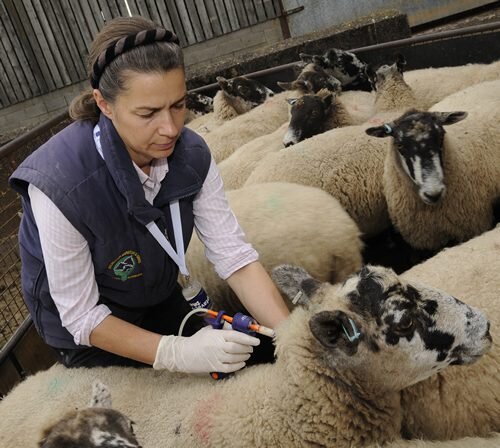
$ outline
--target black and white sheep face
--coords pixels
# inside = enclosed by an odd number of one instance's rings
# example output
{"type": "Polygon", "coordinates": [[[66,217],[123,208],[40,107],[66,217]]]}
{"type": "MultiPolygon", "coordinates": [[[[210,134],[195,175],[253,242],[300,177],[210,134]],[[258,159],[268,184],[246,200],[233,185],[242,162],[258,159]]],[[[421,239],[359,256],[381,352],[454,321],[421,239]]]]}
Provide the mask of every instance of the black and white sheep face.
{"type": "Polygon", "coordinates": [[[366,134],[377,137],[393,137],[393,149],[397,151],[398,160],[402,169],[414,184],[421,200],[428,205],[435,205],[444,195],[446,190],[445,179],[445,173],[443,163],[443,145],[445,133],[443,126],[452,124],[462,120],[467,116],[467,112],[452,112],[446,113],[432,112],[419,112],[412,109],[393,122],[377,127],[367,129],[366,134]]]}
{"type": "Polygon", "coordinates": [[[270,97],[274,96],[274,92],[261,83],[257,81],[243,76],[239,76],[228,80],[222,77],[217,77],[217,82],[222,90],[229,96],[239,98],[249,103],[254,107],[263,103],[270,97]]]}
{"type": "Polygon", "coordinates": [[[111,447],[124,448],[142,448],[134,435],[133,423],[130,419],[120,412],[111,408],[111,396],[108,388],[97,380],[92,386],[92,395],[89,408],[71,412],[50,427],[45,430],[43,438],[39,443],[40,448],[82,447],[89,448],[107,448],[111,447]]]}
{"type": "Polygon", "coordinates": [[[326,123],[334,112],[333,94],[329,94],[325,96],[313,95],[305,95],[300,98],[286,99],[291,106],[290,114],[291,116],[289,126],[283,139],[283,143],[285,147],[293,145],[303,140],[311,137],[317,134],[324,132],[326,123]]]}
{"type": "Polygon", "coordinates": [[[186,108],[194,112],[195,116],[200,116],[213,111],[213,99],[210,97],[199,93],[193,92],[188,92],[186,99],[186,108]]]}
{"type": "MultiPolygon", "coordinates": [[[[303,304],[309,301],[308,313],[298,312],[299,320],[309,317],[310,350],[325,368],[331,370],[332,376],[349,384],[355,384],[361,391],[380,392],[397,391],[423,380],[449,365],[470,364],[487,352],[491,345],[488,322],[484,314],[437,289],[404,282],[390,269],[374,266],[366,266],[357,274],[351,277],[342,285],[332,285],[314,280],[301,268],[282,266],[275,269],[272,275],[278,286],[287,296],[303,304]]],[[[288,324],[297,325],[293,313],[288,324]]]]}
{"type": "Polygon", "coordinates": [[[340,81],[344,90],[353,89],[371,91],[372,87],[367,75],[367,65],[358,58],[354,53],[347,51],[333,48],[327,51],[322,55],[309,55],[302,53],[299,55],[302,61],[307,62],[312,62],[320,66],[340,81]]]}
{"type": "Polygon", "coordinates": [[[333,92],[337,92],[341,90],[341,82],[333,76],[328,74],[322,68],[318,67],[313,69],[309,69],[303,72],[292,82],[280,82],[276,83],[284,90],[297,90],[305,94],[313,94],[318,92],[323,89],[326,89],[333,92]]]}

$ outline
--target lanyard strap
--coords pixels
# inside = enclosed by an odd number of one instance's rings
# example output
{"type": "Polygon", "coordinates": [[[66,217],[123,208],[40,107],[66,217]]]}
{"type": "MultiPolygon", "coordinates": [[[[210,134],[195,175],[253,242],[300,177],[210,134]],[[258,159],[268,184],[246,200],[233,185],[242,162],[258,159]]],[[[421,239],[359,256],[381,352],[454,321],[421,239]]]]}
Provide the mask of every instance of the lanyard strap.
{"type": "MultiPolygon", "coordinates": [[[[184,249],[184,244],[181,220],[179,202],[177,199],[169,203],[171,214],[174,234],[177,251],[175,251],[173,247],[154,221],[147,224],[146,227],[161,246],[178,266],[180,271],[184,276],[189,277],[189,272],[186,265],[184,249]]],[[[100,129],[98,123],[94,128],[93,134],[96,147],[102,158],[104,158],[100,141],[100,129]]]]}

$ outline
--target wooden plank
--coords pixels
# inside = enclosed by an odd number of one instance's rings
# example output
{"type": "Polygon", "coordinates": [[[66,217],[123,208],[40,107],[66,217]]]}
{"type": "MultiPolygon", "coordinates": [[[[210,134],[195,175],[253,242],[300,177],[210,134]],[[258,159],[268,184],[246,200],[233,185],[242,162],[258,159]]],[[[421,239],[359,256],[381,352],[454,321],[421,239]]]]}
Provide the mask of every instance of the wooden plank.
{"type": "Polygon", "coordinates": [[[185,0],[185,6],[188,17],[190,20],[195,37],[197,43],[206,40],[203,28],[194,0],[185,0]]]}
{"type": "MultiPolygon", "coordinates": [[[[37,33],[41,34],[40,26],[37,23],[33,24],[23,1],[16,1],[14,4],[22,27],[29,43],[28,45],[31,49],[31,56],[33,57],[33,61],[36,61],[40,69],[41,79],[37,79],[41,85],[45,86],[41,93],[45,93],[53,90],[56,88],[56,84],[49,68],[41,46],[42,36],[38,36],[37,33]]],[[[31,7],[31,14],[33,11],[31,7]]]]}
{"type": "Polygon", "coordinates": [[[121,15],[119,8],[117,4],[114,0],[105,0],[105,3],[107,3],[110,11],[111,13],[112,18],[120,17],[121,15]]]}
{"type": "Polygon", "coordinates": [[[263,0],[263,5],[265,10],[266,18],[269,19],[275,18],[277,14],[276,14],[273,3],[273,0],[263,0]]]}
{"type": "Polygon", "coordinates": [[[25,98],[22,87],[18,80],[13,68],[12,64],[5,48],[3,44],[4,36],[0,40],[0,59],[2,67],[2,78],[6,80],[5,86],[7,89],[9,99],[13,103],[19,102],[24,100],[25,98]]]}
{"type": "Polygon", "coordinates": [[[183,47],[187,45],[187,40],[175,7],[175,3],[171,0],[158,0],[157,5],[161,20],[164,27],[173,31],[177,36],[179,38],[180,44],[183,47]]]}
{"type": "Polygon", "coordinates": [[[252,0],[245,0],[244,3],[247,14],[248,20],[250,25],[254,25],[254,24],[258,23],[258,21],[254,6],[252,0]]]}
{"type": "Polygon", "coordinates": [[[125,17],[129,17],[129,9],[127,9],[127,4],[126,6],[125,0],[116,0],[116,2],[118,9],[120,12],[120,16],[125,17]]]}
{"type": "Polygon", "coordinates": [[[276,17],[280,17],[282,14],[282,8],[279,0],[272,0],[272,1],[274,8],[276,17]]]}
{"type": "Polygon", "coordinates": [[[224,0],[225,7],[229,21],[230,22],[232,31],[236,31],[236,30],[240,29],[238,18],[233,0],[224,0]]]}
{"type": "Polygon", "coordinates": [[[100,7],[101,13],[104,17],[103,19],[104,21],[108,21],[112,19],[113,17],[112,13],[109,7],[108,2],[107,0],[98,0],[98,3],[100,7]]]}
{"type": "Polygon", "coordinates": [[[232,31],[230,22],[227,14],[225,9],[224,2],[223,0],[214,0],[215,5],[216,7],[217,13],[222,30],[223,34],[224,34],[228,33],[232,31]]]}
{"type": "MultiPolygon", "coordinates": [[[[87,0],[87,9],[83,10],[86,14],[88,12],[89,16],[91,16],[93,20],[93,25],[89,25],[92,33],[96,33],[100,31],[104,25],[104,20],[101,12],[101,8],[97,0],[87,0]],[[93,30],[93,26],[96,28],[93,30]]],[[[95,34],[94,35],[95,38],[95,34]]]]}
{"type": "Polygon", "coordinates": [[[29,22],[21,5],[17,4],[21,11],[21,15],[15,5],[13,0],[4,0],[3,5],[15,29],[15,35],[20,44],[22,51],[17,54],[26,54],[26,64],[25,73],[30,72],[32,73],[36,84],[38,88],[33,93],[40,94],[45,93],[49,91],[49,87],[33,50],[30,39],[33,39],[33,35],[29,37],[24,27],[23,23],[29,22]]]}
{"type": "Polygon", "coordinates": [[[61,36],[61,32],[57,24],[57,21],[53,15],[52,9],[46,0],[44,1],[44,5],[42,5],[40,0],[32,0],[34,8],[39,19],[40,25],[42,28],[46,37],[49,48],[54,59],[55,60],[57,69],[61,77],[62,82],[66,85],[70,85],[74,82],[78,81],[75,68],[71,65],[71,59],[64,40],[64,36],[61,36]],[[50,15],[52,12],[52,18],[50,15]],[[56,38],[57,35],[59,39],[56,38]]]}
{"type": "Polygon", "coordinates": [[[79,0],[78,4],[81,9],[82,18],[85,22],[87,24],[88,30],[92,39],[95,37],[98,32],[98,26],[94,17],[94,13],[91,8],[87,0],[79,0]]]}
{"type": "Polygon", "coordinates": [[[172,28],[164,25],[161,19],[159,14],[158,9],[155,3],[151,3],[147,1],[143,0],[136,0],[137,6],[142,16],[147,17],[157,24],[159,26],[163,26],[168,29],[172,31],[172,28]],[[145,15],[144,11],[147,11],[147,15],[145,15]]]}
{"type": "Polygon", "coordinates": [[[257,16],[258,22],[262,22],[266,21],[266,14],[262,0],[251,0],[254,4],[257,16]]]}
{"type": "Polygon", "coordinates": [[[209,15],[205,4],[204,0],[195,0],[195,6],[197,10],[198,14],[205,38],[206,39],[211,39],[214,35],[210,21],[209,15]]]}
{"type": "Polygon", "coordinates": [[[60,0],[50,0],[54,14],[58,21],[61,31],[61,36],[63,36],[69,53],[77,74],[77,80],[83,80],[87,78],[86,68],[84,62],[84,56],[86,51],[85,47],[81,41],[81,37],[78,33],[76,36],[81,42],[81,49],[77,43],[73,31],[76,26],[73,15],[73,21],[66,15],[61,6],[60,0]]]}
{"type": "MultiPolygon", "coordinates": [[[[141,13],[138,6],[136,1],[134,0],[128,0],[129,7],[131,12],[132,16],[141,16],[146,18],[150,18],[149,17],[142,14],[141,13]]],[[[147,7],[146,10],[147,12],[147,7]]]]}
{"type": "Polygon", "coordinates": [[[85,76],[87,78],[86,59],[88,54],[87,43],[84,36],[81,31],[79,22],[76,18],[69,2],[71,0],[55,0],[55,4],[64,16],[74,43],[77,49],[75,56],[77,55],[81,62],[84,68],[85,76]]]}
{"type": "Polygon", "coordinates": [[[234,5],[238,19],[239,24],[241,28],[249,26],[249,23],[244,5],[244,1],[242,0],[233,0],[234,5]]]}
{"type": "Polygon", "coordinates": [[[12,89],[2,63],[0,62],[0,99],[2,103],[3,107],[8,106],[17,102],[16,96],[12,94],[12,89]]]}
{"type": "Polygon", "coordinates": [[[197,39],[193,27],[191,23],[191,19],[187,10],[184,0],[175,0],[170,2],[173,6],[175,5],[177,13],[186,37],[188,45],[191,45],[197,42],[197,39]]]}
{"type": "Polygon", "coordinates": [[[82,10],[80,6],[80,2],[75,2],[71,0],[61,0],[62,3],[68,6],[71,11],[71,14],[74,18],[78,30],[79,30],[86,48],[86,53],[87,55],[93,39],[93,35],[86,21],[82,10]]]}
{"type": "Polygon", "coordinates": [[[217,10],[215,6],[214,0],[205,0],[206,10],[209,18],[209,22],[211,26],[213,33],[215,36],[219,36],[223,34],[223,33],[220,22],[218,17],[217,10]]]}
{"type": "Polygon", "coordinates": [[[0,2],[0,25],[6,31],[0,34],[0,39],[2,40],[5,50],[9,56],[9,60],[23,89],[24,98],[30,98],[33,94],[37,94],[39,92],[39,88],[34,78],[26,59],[20,43],[17,38],[15,30],[4,6],[3,2],[0,2]]]}

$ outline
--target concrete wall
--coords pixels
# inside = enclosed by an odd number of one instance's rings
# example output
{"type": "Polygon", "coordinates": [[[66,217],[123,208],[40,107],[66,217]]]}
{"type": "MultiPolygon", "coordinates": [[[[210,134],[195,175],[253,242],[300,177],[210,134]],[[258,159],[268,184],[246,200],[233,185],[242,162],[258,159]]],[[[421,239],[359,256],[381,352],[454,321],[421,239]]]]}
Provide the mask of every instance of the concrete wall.
{"type": "Polygon", "coordinates": [[[288,18],[291,36],[298,36],[315,31],[319,29],[353,20],[359,17],[387,9],[395,9],[407,14],[410,27],[433,21],[455,14],[495,2],[494,0],[375,0],[283,0],[284,10],[292,10],[298,7],[305,7],[302,11],[291,14],[288,18]]]}

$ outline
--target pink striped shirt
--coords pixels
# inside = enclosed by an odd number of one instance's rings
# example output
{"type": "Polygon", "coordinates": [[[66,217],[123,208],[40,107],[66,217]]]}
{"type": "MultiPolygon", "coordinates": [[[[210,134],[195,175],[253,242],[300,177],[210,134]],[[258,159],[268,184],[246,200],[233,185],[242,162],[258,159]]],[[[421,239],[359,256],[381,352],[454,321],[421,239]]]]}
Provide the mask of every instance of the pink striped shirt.
{"type": "MultiPolygon", "coordinates": [[[[89,346],[90,332],[111,313],[108,307],[98,303],[99,295],[90,251],[87,241],[66,218],[50,199],[36,187],[30,184],[28,190],[35,219],[38,229],[47,273],[50,292],[60,315],[63,326],[71,333],[76,344],[89,346]]],[[[228,204],[223,188],[223,182],[213,158],[208,173],[202,188],[193,201],[193,207],[195,230],[205,246],[205,254],[221,278],[226,279],[237,270],[258,259],[258,254],[246,240],[244,234],[228,204]]],[[[153,161],[149,176],[134,164],[148,201],[152,203],[161,186],[161,182],[168,172],[168,162],[166,158],[153,161]]]]}

